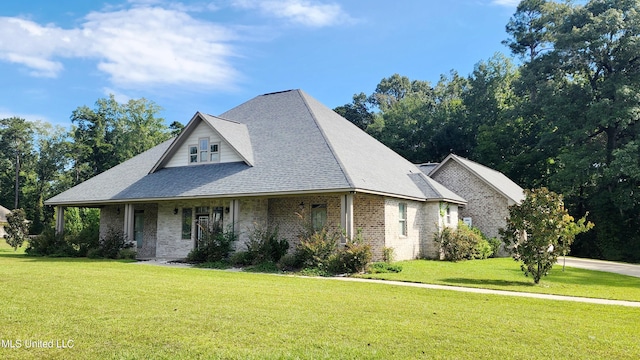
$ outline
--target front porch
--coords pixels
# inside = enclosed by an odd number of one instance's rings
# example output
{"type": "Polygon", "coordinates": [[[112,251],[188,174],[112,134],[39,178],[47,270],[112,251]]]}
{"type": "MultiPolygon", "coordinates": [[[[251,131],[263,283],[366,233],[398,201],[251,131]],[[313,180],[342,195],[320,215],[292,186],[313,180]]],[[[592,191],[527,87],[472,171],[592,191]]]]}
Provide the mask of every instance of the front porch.
{"type": "MultiPolygon", "coordinates": [[[[133,203],[111,204],[100,207],[100,237],[104,237],[109,231],[120,231],[136,246],[138,259],[184,259],[194,247],[203,225],[216,224],[226,230],[232,230],[238,235],[235,250],[244,250],[250,234],[256,225],[278,226],[280,236],[290,242],[290,251],[294,250],[305,221],[310,221],[317,226],[327,226],[330,230],[343,232],[351,239],[360,229],[365,240],[371,245],[374,259],[381,260],[385,247],[393,247],[397,260],[412,259],[421,256],[436,256],[438,250],[433,243],[433,235],[442,220],[438,215],[438,203],[403,200],[377,195],[358,193],[328,193],[292,196],[248,197],[233,199],[225,198],[158,201],[154,203],[133,203]],[[404,215],[398,212],[399,207],[405,211],[404,215]]],[[[62,232],[64,209],[58,208],[57,230],[62,232]]]]}

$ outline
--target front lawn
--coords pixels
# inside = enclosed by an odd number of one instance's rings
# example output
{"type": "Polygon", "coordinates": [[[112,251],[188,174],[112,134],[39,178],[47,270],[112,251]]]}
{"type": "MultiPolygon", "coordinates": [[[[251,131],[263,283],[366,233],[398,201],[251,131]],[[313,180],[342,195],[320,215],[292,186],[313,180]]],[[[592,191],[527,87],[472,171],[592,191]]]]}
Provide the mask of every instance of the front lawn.
{"type": "Polygon", "coordinates": [[[2,251],[0,257],[0,337],[3,341],[0,353],[2,359],[77,358],[152,358],[156,359],[217,358],[328,358],[456,358],[461,359],[536,358],[638,358],[640,354],[639,308],[634,308],[442,291],[376,284],[343,282],[327,279],[182,268],[173,268],[103,260],[29,258],[2,251]],[[54,348],[26,348],[27,341],[52,341],[54,348]],[[56,344],[70,344],[74,347],[55,348],[56,344]],[[15,347],[19,339],[23,346],[15,347]]]}
{"type": "Polygon", "coordinates": [[[622,300],[640,301],[640,278],[610,273],[568,267],[562,272],[562,258],[559,264],[554,265],[548,276],[543,277],[538,285],[534,285],[532,277],[525,277],[517,262],[510,258],[492,259],[454,262],[423,260],[397,262],[404,269],[399,273],[367,274],[361,276],[368,278],[415,282],[433,284],[462,286],[515,291],[622,300]]]}

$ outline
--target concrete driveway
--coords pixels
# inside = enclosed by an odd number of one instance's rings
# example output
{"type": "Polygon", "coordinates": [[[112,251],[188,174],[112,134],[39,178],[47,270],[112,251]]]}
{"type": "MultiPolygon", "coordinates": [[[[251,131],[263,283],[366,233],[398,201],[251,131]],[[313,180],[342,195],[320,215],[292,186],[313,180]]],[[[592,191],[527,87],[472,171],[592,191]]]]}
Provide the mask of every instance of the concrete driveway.
{"type": "MultiPolygon", "coordinates": [[[[570,257],[566,257],[566,266],[570,267],[609,272],[632,276],[636,277],[640,277],[640,265],[599,260],[589,259],[570,257]]],[[[564,258],[559,256],[557,265],[563,266],[564,258]]]]}

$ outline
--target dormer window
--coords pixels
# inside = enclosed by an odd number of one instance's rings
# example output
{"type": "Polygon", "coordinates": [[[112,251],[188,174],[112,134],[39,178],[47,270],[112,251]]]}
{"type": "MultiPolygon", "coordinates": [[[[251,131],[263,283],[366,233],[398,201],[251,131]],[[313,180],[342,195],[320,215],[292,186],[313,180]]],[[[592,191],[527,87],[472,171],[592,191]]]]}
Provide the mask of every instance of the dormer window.
{"type": "Polygon", "coordinates": [[[219,143],[211,143],[210,146],[210,161],[213,162],[219,162],[220,160],[219,147],[219,143]]]}
{"type": "Polygon", "coordinates": [[[189,164],[205,163],[209,162],[214,163],[220,162],[220,142],[210,142],[210,138],[199,138],[197,145],[188,145],[189,157],[189,164]]]}
{"type": "Polygon", "coordinates": [[[195,145],[190,145],[189,148],[189,162],[190,164],[199,162],[198,161],[198,147],[195,145]]]}
{"type": "Polygon", "coordinates": [[[209,138],[200,138],[199,141],[199,154],[200,162],[205,162],[209,161],[209,138]]]}

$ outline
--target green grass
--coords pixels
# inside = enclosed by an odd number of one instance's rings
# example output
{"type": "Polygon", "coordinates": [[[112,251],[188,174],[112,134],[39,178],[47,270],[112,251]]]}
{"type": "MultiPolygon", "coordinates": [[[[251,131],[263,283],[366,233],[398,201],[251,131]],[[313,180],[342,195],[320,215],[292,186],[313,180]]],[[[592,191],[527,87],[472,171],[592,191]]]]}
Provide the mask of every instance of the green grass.
{"type": "Polygon", "coordinates": [[[510,258],[491,259],[456,262],[420,260],[398,262],[402,267],[402,272],[398,273],[366,274],[361,276],[368,278],[448,285],[551,294],[622,300],[640,301],[640,278],[610,273],[567,267],[563,273],[561,263],[554,265],[548,276],[543,277],[538,285],[534,284],[532,277],[525,277],[517,262],[510,258]]]}
{"type": "Polygon", "coordinates": [[[634,308],[430,290],[387,285],[344,282],[326,279],[187,268],[173,268],[105,260],[29,258],[0,250],[0,340],[74,340],[72,349],[0,348],[0,359],[78,358],[133,359],[218,358],[258,359],[295,358],[378,358],[382,359],[421,358],[494,359],[504,358],[638,358],[640,354],[640,308],[634,308]]]}

